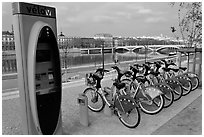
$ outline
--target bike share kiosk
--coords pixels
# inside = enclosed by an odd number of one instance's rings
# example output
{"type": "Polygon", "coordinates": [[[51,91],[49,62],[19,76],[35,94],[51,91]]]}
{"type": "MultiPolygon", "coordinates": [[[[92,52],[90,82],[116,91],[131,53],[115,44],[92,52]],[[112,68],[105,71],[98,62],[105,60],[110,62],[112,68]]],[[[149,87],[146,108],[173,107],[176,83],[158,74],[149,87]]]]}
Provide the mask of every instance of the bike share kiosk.
{"type": "Polygon", "coordinates": [[[62,98],[61,71],[59,51],[57,43],[56,13],[55,8],[33,4],[20,2],[12,3],[14,24],[14,28],[16,51],[17,60],[18,76],[18,80],[20,96],[22,117],[23,130],[24,134],[62,134],[61,102],[62,98]]]}

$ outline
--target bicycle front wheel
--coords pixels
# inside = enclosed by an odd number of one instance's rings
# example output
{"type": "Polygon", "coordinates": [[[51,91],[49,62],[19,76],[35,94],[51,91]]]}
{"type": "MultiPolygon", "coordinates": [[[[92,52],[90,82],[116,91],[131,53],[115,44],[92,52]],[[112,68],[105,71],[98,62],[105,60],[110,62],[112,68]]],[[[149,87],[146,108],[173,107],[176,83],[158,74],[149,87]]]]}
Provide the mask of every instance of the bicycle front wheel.
{"type": "Polygon", "coordinates": [[[174,97],[174,101],[177,101],[178,100],[182,97],[183,93],[183,89],[181,85],[178,85],[174,87],[170,87],[173,89],[174,97]]]}
{"type": "Polygon", "coordinates": [[[190,81],[191,79],[192,87],[192,91],[198,88],[199,84],[199,78],[197,77],[189,77],[190,81]]]}
{"type": "Polygon", "coordinates": [[[117,116],[118,114],[119,119],[123,124],[124,125],[129,128],[134,128],[138,126],[140,122],[140,113],[137,107],[133,109],[129,112],[125,113],[121,111],[117,111],[117,116]]]}
{"type": "Polygon", "coordinates": [[[192,89],[192,84],[190,79],[186,76],[179,76],[175,77],[177,78],[181,85],[183,89],[183,94],[182,95],[184,96],[190,93],[192,89]]]}
{"type": "Polygon", "coordinates": [[[179,81],[175,79],[176,80],[172,79],[168,79],[167,81],[166,79],[166,83],[171,87],[172,90],[173,88],[174,100],[175,101],[176,101],[180,99],[182,97],[183,93],[183,89],[180,83],[181,82],[177,82],[179,81]]]}
{"type": "Polygon", "coordinates": [[[155,99],[150,100],[146,99],[148,100],[140,100],[139,102],[139,106],[140,106],[142,111],[147,114],[151,114],[151,115],[159,113],[162,109],[164,105],[164,99],[162,95],[160,95],[154,98],[155,99]]]}
{"type": "Polygon", "coordinates": [[[133,98],[130,98],[132,97],[125,95],[123,95],[118,98],[117,99],[114,104],[115,104],[116,109],[117,113],[117,115],[119,118],[119,119],[122,123],[124,125],[129,128],[134,128],[138,126],[140,122],[140,113],[138,109],[137,105],[133,98]]]}
{"type": "Polygon", "coordinates": [[[159,83],[155,85],[156,87],[160,89],[163,93],[164,102],[164,106],[162,107],[167,108],[168,107],[173,103],[174,99],[173,91],[167,84],[161,83],[159,83]]]}
{"type": "Polygon", "coordinates": [[[103,111],[103,109],[105,105],[104,101],[101,95],[102,94],[99,94],[96,90],[96,89],[89,87],[91,88],[88,88],[84,90],[84,94],[87,96],[88,100],[88,107],[91,111],[96,112],[100,112],[102,109],[103,111]]]}

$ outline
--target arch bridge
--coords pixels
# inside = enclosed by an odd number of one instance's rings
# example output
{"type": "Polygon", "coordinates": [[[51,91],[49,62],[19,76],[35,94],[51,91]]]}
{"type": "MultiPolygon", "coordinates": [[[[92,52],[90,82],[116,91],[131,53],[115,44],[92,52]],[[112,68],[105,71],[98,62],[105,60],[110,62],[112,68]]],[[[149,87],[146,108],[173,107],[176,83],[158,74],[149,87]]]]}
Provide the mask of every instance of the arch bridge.
{"type": "Polygon", "coordinates": [[[183,45],[136,45],[134,46],[121,46],[115,47],[115,51],[118,52],[133,52],[138,53],[136,52],[147,50],[153,52],[162,52],[166,51],[175,52],[179,50],[179,48],[185,46],[183,45]]]}

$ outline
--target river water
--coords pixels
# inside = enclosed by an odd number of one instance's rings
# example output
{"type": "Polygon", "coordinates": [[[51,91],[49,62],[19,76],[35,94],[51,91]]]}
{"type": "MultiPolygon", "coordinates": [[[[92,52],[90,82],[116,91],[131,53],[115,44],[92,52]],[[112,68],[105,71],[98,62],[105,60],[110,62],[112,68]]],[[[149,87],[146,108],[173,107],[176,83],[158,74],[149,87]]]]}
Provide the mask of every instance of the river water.
{"type": "MultiPolygon", "coordinates": [[[[65,64],[68,68],[77,67],[75,66],[93,65],[102,64],[103,60],[103,58],[102,54],[88,54],[74,53],[70,53],[69,52],[68,57],[61,57],[61,67],[64,68],[65,68],[65,64]],[[65,63],[66,62],[68,63],[65,63]]],[[[137,60],[141,59],[150,58],[161,56],[164,57],[169,55],[161,54],[157,52],[149,52],[145,54],[144,53],[140,54],[133,52],[125,52],[123,53],[108,53],[104,54],[104,62],[106,63],[110,63],[114,62],[114,59],[118,60],[118,62],[128,61],[133,60],[137,60]]],[[[3,57],[2,62],[2,74],[17,73],[17,63],[15,55],[11,56],[3,57]]]]}

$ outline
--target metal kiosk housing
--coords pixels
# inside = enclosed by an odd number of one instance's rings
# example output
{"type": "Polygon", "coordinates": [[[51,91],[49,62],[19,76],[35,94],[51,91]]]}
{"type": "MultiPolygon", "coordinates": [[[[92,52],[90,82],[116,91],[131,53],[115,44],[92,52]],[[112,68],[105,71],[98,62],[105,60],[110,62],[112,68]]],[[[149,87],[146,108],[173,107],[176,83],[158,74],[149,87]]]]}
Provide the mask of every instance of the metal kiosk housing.
{"type": "Polygon", "coordinates": [[[49,135],[54,134],[62,134],[61,102],[62,98],[61,70],[59,51],[57,43],[56,13],[55,8],[39,5],[21,2],[12,3],[13,13],[14,30],[16,50],[17,61],[18,77],[18,81],[20,96],[22,117],[23,133],[26,134],[36,134],[34,135],[43,134],[49,135]]]}

